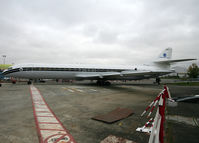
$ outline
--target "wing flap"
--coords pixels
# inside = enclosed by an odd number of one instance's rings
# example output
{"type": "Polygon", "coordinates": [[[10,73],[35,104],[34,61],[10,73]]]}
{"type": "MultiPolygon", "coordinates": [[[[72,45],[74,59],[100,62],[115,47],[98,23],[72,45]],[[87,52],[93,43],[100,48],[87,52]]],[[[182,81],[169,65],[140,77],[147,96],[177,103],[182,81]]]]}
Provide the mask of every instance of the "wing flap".
{"type": "Polygon", "coordinates": [[[83,79],[103,79],[105,77],[112,76],[116,76],[121,74],[118,72],[109,72],[107,73],[102,73],[88,74],[83,73],[81,74],[76,75],[76,78],[83,79]]]}
{"type": "Polygon", "coordinates": [[[135,71],[137,72],[133,71],[126,71],[122,72],[122,75],[125,76],[141,76],[152,75],[156,74],[157,75],[168,74],[174,72],[170,70],[158,70],[156,71],[135,71]]]}

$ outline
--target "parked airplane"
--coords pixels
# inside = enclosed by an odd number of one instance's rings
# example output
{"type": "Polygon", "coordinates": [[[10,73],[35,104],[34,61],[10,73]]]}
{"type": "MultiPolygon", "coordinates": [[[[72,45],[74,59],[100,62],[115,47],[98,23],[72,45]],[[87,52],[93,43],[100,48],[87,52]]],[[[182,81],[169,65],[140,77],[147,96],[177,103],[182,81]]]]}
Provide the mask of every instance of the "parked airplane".
{"type": "Polygon", "coordinates": [[[18,78],[29,79],[28,84],[31,84],[31,80],[36,79],[59,79],[82,80],[97,80],[97,84],[102,85],[106,84],[104,85],[110,84],[109,80],[138,80],[143,79],[154,78],[174,72],[169,66],[173,63],[185,61],[195,60],[197,59],[181,59],[173,60],[171,59],[172,55],[172,50],[171,48],[167,48],[159,55],[158,60],[151,63],[147,65],[137,66],[129,65],[131,66],[107,66],[85,65],[61,65],[39,64],[23,64],[11,66],[11,67],[4,71],[3,70],[3,75],[10,77],[18,78]]]}

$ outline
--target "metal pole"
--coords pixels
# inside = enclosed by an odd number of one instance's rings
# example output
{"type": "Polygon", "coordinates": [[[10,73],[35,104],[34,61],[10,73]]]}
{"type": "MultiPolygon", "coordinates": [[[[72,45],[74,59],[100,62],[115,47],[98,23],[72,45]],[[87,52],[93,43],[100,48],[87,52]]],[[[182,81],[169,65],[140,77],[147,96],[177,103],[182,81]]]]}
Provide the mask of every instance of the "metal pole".
{"type": "Polygon", "coordinates": [[[5,66],[5,63],[6,55],[2,55],[3,59],[3,63],[5,66]]]}

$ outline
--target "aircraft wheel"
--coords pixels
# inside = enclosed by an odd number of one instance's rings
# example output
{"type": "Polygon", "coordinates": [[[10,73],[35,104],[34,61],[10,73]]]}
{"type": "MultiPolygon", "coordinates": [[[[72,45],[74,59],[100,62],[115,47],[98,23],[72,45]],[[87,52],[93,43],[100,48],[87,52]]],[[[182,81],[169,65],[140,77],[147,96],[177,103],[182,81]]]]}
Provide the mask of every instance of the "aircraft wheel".
{"type": "Polygon", "coordinates": [[[97,83],[97,85],[102,86],[104,85],[104,81],[100,80],[98,80],[97,83]]]}
{"type": "Polygon", "coordinates": [[[109,81],[99,80],[97,81],[97,85],[102,86],[109,86],[111,83],[109,81]]]}
{"type": "Polygon", "coordinates": [[[16,81],[12,81],[12,84],[16,84],[16,81]]]}
{"type": "Polygon", "coordinates": [[[102,82],[99,80],[97,80],[96,84],[100,86],[102,85],[102,82]]]}
{"type": "Polygon", "coordinates": [[[0,88],[2,86],[1,82],[0,84],[0,88]]]}
{"type": "Polygon", "coordinates": [[[161,80],[158,76],[156,79],[156,82],[159,86],[161,81],[161,80]]]}
{"type": "Polygon", "coordinates": [[[28,81],[27,84],[29,85],[33,82],[30,81],[28,81]]]}
{"type": "Polygon", "coordinates": [[[103,84],[107,86],[111,85],[112,84],[108,81],[107,81],[103,84]]]}

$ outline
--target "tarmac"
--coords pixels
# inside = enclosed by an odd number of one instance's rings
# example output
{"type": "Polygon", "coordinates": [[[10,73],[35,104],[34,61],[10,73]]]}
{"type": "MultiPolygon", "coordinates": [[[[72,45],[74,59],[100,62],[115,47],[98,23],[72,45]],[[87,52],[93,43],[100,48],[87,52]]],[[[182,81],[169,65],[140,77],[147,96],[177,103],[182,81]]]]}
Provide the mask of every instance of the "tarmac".
{"type": "MultiPolygon", "coordinates": [[[[145,117],[140,117],[141,114],[151,102],[159,93],[163,89],[163,85],[156,85],[151,81],[145,80],[141,82],[128,82],[124,83],[120,82],[119,83],[115,82],[110,86],[98,86],[93,83],[88,82],[62,83],[51,82],[43,83],[32,83],[40,92],[49,106],[63,125],[70,133],[76,141],[78,143],[99,143],[109,135],[113,135],[127,139],[139,143],[148,143],[149,135],[135,131],[137,127],[143,126],[147,120],[145,117]],[[112,111],[118,107],[123,108],[129,108],[133,110],[134,114],[124,119],[111,124],[108,124],[91,119],[92,117],[112,111]]],[[[39,142],[38,138],[37,129],[34,118],[30,90],[30,86],[25,83],[21,83],[13,84],[4,82],[0,88],[0,142],[5,143],[35,143],[39,142]]],[[[178,105],[173,107],[167,107],[167,111],[166,113],[170,119],[166,119],[165,129],[166,135],[164,139],[171,143],[199,143],[199,126],[193,123],[189,123],[190,120],[195,119],[197,123],[199,116],[199,104],[187,103],[178,103],[178,105]],[[188,118],[189,120],[183,121],[188,118]]],[[[168,85],[172,97],[187,96],[199,94],[199,86],[182,86],[168,85]]]]}

